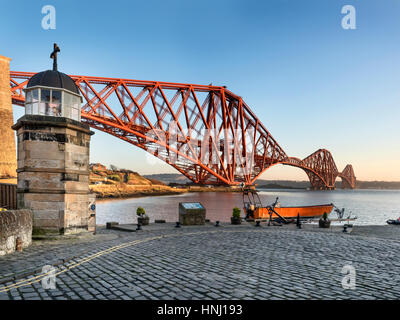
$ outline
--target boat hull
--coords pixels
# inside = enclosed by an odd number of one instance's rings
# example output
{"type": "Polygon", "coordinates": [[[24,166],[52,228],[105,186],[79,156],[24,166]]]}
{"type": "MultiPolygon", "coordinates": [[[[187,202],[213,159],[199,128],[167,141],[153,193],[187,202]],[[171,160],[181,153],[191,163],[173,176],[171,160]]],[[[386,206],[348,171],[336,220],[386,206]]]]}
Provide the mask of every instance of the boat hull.
{"type": "MultiPolygon", "coordinates": [[[[329,204],[325,205],[308,206],[296,207],[276,207],[275,210],[281,217],[286,218],[296,218],[299,214],[300,218],[320,218],[325,212],[329,215],[333,208],[333,204],[329,204]]],[[[268,208],[262,207],[260,208],[256,208],[254,212],[254,219],[270,219],[270,214],[268,208]]],[[[271,218],[277,218],[278,216],[274,213],[271,218]]]]}

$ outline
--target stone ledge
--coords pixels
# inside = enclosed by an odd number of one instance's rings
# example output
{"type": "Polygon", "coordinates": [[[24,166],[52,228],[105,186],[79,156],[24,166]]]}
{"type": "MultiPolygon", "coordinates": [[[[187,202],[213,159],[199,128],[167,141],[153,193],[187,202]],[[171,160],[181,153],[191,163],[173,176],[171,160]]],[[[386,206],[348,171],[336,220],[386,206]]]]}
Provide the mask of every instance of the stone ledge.
{"type": "Polygon", "coordinates": [[[31,125],[43,127],[47,126],[71,128],[88,134],[93,135],[95,132],[91,131],[89,125],[78,121],[63,117],[57,117],[37,115],[25,115],[19,119],[17,123],[12,126],[12,130],[17,130],[24,125],[31,125]]]}
{"type": "Polygon", "coordinates": [[[29,192],[30,194],[34,193],[39,194],[75,194],[80,195],[78,194],[84,195],[92,193],[89,191],[91,190],[86,191],[70,190],[60,190],[62,189],[56,190],[41,189],[25,188],[17,188],[17,193],[24,193],[29,192]]]}
{"type": "Polygon", "coordinates": [[[25,166],[25,167],[18,168],[16,171],[17,173],[22,172],[36,172],[55,173],[60,173],[73,174],[86,175],[90,175],[89,170],[77,170],[62,168],[64,169],[52,168],[39,168],[29,167],[25,166]]]}

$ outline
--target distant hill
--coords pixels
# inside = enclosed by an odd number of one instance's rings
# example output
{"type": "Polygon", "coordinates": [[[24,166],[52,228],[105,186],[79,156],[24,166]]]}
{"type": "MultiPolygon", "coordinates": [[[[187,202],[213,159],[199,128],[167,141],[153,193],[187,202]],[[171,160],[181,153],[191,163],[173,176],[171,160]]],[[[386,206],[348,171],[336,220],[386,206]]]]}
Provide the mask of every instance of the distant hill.
{"type": "MultiPolygon", "coordinates": [[[[306,189],[312,186],[309,181],[278,180],[268,180],[260,179],[256,181],[256,183],[258,188],[262,188],[281,189],[285,188],[290,189],[306,189]]],[[[356,181],[356,189],[386,189],[395,190],[400,189],[400,182],[376,181],[356,181]]],[[[148,179],[152,179],[160,181],[166,184],[182,184],[191,183],[191,181],[184,176],[180,174],[153,174],[149,175],[143,175],[144,178],[148,179]]],[[[336,186],[339,190],[341,187],[341,181],[339,178],[336,183],[336,186]]]]}
{"type": "Polygon", "coordinates": [[[390,182],[386,181],[356,181],[356,188],[361,189],[392,189],[390,190],[400,189],[400,182],[394,181],[390,182]]]}
{"type": "Polygon", "coordinates": [[[171,183],[174,184],[182,184],[191,183],[191,180],[190,180],[183,175],[178,173],[179,174],[157,174],[143,175],[144,178],[151,180],[155,180],[160,181],[167,185],[171,183]]]}
{"type": "Polygon", "coordinates": [[[89,176],[91,184],[119,184],[124,183],[130,185],[145,185],[149,186],[154,185],[164,185],[163,182],[156,179],[148,179],[142,176],[138,173],[130,170],[124,169],[120,169],[114,166],[112,168],[108,169],[103,165],[99,163],[92,163],[89,165],[90,171],[90,176],[89,176]]]}
{"type": "MultiPolygon", "coordinates": [[[[256,183],[258,188],[273,188],[306,189],[311,187],[310,181],[302,181],[280,180],[257,180],[256,183]]],[[[400,190],[400,182],[375,181],[356,181],[356,189],[383,189],[396,190],[400,190]]],[[[336,188],[339,189],[341,188],[341,179],[339,178],[336,182],[336,188]]]]}
{"type": "Polygon", "coordinates": [[[282,189],[306,189],[310,187],[311,187],[310,182],[308,181],[302,181],[282,180],[264,180],[260,179],[256,181],[257,188],[261,188],[282,189]]]}

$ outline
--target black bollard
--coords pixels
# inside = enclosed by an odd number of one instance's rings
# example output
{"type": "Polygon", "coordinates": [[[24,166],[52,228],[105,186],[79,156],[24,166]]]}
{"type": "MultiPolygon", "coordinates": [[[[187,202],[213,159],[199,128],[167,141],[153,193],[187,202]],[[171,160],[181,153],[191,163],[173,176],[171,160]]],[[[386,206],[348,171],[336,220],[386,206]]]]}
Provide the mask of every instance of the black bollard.
{"type": "Polygon", "coordinates": [[[139,224],[138,222],[136,230],[142,230],[140,222],[139,224]]]}
{"type": "Polygon", "coordinates": [[[260,221],[257,220],[255,226],[256,227],[260,227],[260,221]]]}
{"type": "Polygon", "coordinates": [[[297,218],[296,225],[299,229],[303,228],[301,226],[301,223],[299,214],[298,212],[297,218]]]}
{"type": "Polygon", "coordinates": [[[177,221],[175,227],[176,228],[180,228],[180,223],[181,222],[177,221]]]}
{"type": "Polygon", "coordinates": [[[347,230],[348,225],[346,224],[344,224],[343,228],[343,232],[345,233],[349,232],[347,230]]]}
{"type": "Polygon", "coordinates": [[[220,226],[219,223],[221,222],[217,221],[216,222],[215,227],[219,227],[220,226]]]}

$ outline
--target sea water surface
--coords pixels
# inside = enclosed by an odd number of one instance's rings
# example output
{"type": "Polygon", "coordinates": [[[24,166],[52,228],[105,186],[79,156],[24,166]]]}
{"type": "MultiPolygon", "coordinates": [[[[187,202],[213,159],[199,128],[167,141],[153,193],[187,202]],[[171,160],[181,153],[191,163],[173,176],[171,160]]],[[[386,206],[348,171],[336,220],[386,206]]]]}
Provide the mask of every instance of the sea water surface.
{"type": "MultiPolygon", "coordinates": [[[[278,196],[281,206],[296,206],[326,204],[332,203],[339,208],[345,208],[345,218],[350,214],[359,218],[353,224],[360,225],[385,225],[387,219],[397,219],[400,215],[400,190],[348,190],[314,191],[287,189],[260,189],[259,195],[262,203],[265,206],[273,203],[278,196]]],[[[232,214],[232,209],[236,206],[242,209],[243,205],[243,197],[241,193],[210,192],[200,192],[198,193],[189,193],[178,195],[142,197],[117,200],[97,200],[97,224],[102,225],[109,221],[116,221],[121,224],[137,222],[136,211],[138,206],[144,207],[152,222],[156,219],[163,219],[169,222],[178,221],[178,208],[179,202],[200,202],[206,209],[206,218],[214,221],[229,222],[232,214]]],[[[336,218],[336,214],[332,212],[331,217],[336,218]]]]}

